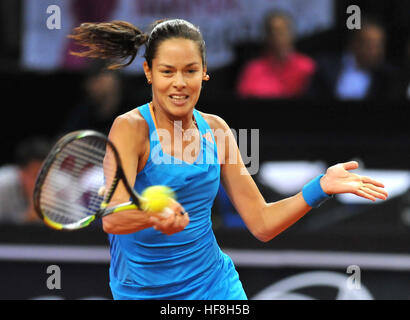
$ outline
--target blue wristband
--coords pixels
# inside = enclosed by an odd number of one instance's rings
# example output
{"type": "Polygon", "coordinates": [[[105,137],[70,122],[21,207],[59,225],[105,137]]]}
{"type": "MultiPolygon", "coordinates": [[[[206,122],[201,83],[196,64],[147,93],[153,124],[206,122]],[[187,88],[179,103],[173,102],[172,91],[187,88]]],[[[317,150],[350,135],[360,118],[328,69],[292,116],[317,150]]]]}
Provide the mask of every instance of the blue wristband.
{"type": "Polygon", "coordinates": [[[302,194],[304,199],[310,207],[318,207],[327,200],[333,197],[333,195],[329,195],[325,193],[321,187],[320,182],[320,180],[324,174],[321,174],[303,186],[302,190],[302,194]]]}

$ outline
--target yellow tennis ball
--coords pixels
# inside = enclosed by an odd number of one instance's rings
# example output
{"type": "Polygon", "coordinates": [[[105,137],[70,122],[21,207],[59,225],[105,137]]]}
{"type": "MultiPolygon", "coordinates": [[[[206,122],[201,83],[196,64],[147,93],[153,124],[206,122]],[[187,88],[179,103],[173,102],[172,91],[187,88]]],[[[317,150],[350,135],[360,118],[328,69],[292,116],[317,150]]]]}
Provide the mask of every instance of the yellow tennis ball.
{"type": "Polygon", "coordinates": [[[172,201],[175,197],[173,190],[166,186],[159,185],[153,186],[147,188],[143,191],[141,195],[143,199],[142,200],[142,209],[146,211],[155,212],[160,212],[171,204],[172,201]]]}

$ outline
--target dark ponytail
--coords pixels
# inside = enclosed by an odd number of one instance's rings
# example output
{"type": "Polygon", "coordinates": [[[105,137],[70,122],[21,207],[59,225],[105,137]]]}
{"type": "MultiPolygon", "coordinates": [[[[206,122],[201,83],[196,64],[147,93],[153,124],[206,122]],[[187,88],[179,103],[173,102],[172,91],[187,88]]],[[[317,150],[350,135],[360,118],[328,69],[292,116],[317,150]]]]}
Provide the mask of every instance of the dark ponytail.
{"type": "Polygon", "coordinates": [[[145,44],[148,39],[148,35],[144,33],[139,29],[130,23],[123,21],[114,21],[106,23],[83,23],[74,29],[72,34],[67,37],[73,39],[80,45],[89,49],[81,52],[70,52],[71,54],[82,57],[96,58],[114,60],[114,61],[130,59],[125,63],[113,63],[108,66],[108,69],[118,69],[130,65],[134,60],[140,47],[145,44]]]}
{"type": "Polygon", "coordinates": [[[132,24],[124,21],[114,21],[107,23],[83,23],[79,27],[75,28],[73,34],[69,35],[69,38],[73,39],[81,46],[88,47],[88,51],[78,52],[71,52],[71,54],[78,56],[85,57],[116,60],[125,60],[130,57],[129,61],[123,64],[117,63],[109,65],[108,69],[116,69],[128,66],[134,61],[140,47],[145,44],[146,47],[144,56],[150,68],[152,67],[152,61],[156,54],[159,44],[163,41],[174,38],[182,38],[194,41],[197,45],[202,58],[203,66],[206,65],[205,43],[199,29],[187,21],[181,19],[157,20],[151,27],[152,29],[149,35],[143,32],[132,24]]]}

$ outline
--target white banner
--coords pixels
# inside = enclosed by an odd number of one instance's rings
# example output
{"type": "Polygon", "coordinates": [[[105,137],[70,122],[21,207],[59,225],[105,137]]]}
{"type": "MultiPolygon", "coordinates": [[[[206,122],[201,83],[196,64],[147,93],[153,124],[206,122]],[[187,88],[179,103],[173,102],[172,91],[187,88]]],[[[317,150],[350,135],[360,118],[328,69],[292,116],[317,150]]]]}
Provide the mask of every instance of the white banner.
{"type": "MultiPolygon", "coordinates": [[[[334,19],[333,14],[334,0],[200,0],[66,0],[24,0],[24,29],[22,63],[23,67],[30,69],[50,70],[57,68],[73,68],[80,67],[73,58],[67,57],[70,44],[67,36],[75,26],[82,22],[91,21],[99,21],[122,20],[128,21],[146,31],[153,21],[164,18],[183,18],[200,27],[207,46],[207,55],[208,67],[212,69],[224,66],[232,62],[234,58],[232,47],[235,43],[247,41],[261,41],[263,33],[263,17],[269,10],[276,9],[286,10],[294,17],[297,35],[302,36],[332,27],[334,19]],[[47,21],[55,12],[48,10],[53,5],[60,7],[61,21],[60,28],[51,29],[47,21]]],[[[142,73],[142,66],[143,58],[139,57],[128,70],[142,73]]]]}

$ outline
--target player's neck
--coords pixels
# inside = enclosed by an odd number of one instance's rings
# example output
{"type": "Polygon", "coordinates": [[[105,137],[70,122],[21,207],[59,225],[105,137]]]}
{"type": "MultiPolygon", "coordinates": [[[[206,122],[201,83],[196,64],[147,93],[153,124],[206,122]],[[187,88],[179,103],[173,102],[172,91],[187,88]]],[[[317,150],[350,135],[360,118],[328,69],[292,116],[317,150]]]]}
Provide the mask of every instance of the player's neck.
{"type": "Polygon", "coordinates": [[[152,109],[154,117],[155,117],[156,123],[159,127],[167,129],[171,131],[178,130],[184,133],[186,130],[191,129],[196,127],[196,122],[192,112],[184,117],[178,118],[180,117],[175,117],[168,113],[160,107],[157,107],[155,103],[151,102],[150,106],[152,109]]]}

